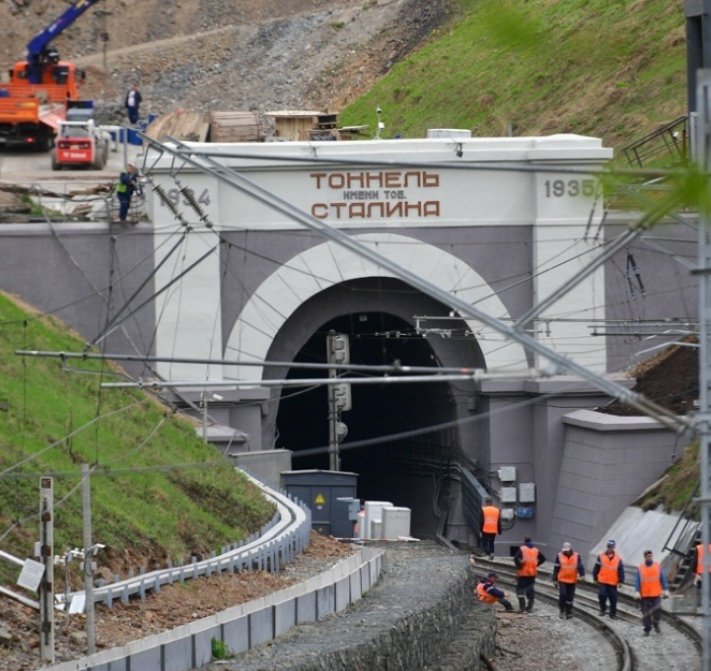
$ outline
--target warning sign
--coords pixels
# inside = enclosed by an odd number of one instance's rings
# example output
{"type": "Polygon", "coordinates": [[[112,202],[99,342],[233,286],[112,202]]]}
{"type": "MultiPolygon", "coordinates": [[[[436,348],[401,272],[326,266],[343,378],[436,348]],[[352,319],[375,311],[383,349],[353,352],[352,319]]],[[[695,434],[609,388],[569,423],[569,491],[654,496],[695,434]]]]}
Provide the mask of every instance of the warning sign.
{"type": "Polygon", "coordinates": [[[24,563],[16,583],[19,586],[32,591],[37,591],[40,585],[45,569],[43,564],[32,559],[24,559],[24,563]]]}
{"type": "Polygon", "coordinates": [[[321,506],[325,505],[326,501],[326,500],[325,496],[321,493],[317,493],[314,500],[314,505],[321,506]]]}

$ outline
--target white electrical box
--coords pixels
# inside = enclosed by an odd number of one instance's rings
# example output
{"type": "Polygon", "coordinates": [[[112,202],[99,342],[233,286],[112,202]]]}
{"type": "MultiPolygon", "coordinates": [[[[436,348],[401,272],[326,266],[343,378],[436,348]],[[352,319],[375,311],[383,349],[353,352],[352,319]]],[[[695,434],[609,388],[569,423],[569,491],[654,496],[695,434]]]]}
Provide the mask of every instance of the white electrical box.
{"type": "Polygon", "coordinates": [[[411,509],[404,507],[385,507],[382,511],[382,538],[386,540],[396,540],[400,538],[409,538],[411,526],[411,509]]]}
{"type": "Polygon", "coordinates": [[[506,503],[515,503],[517,500],[517,492],[516,487],[501,487],[501,502],[506,503]]]}
{"type": "Polygon", "coordinates": [[[516,466],[503,466],[498,469],[498,473],[499,479],[503,482],[514,482],[516,479],[516,466]]]}
{"type": "Polygon", "coordinates": [[[514,509],[512,508],[505,508],[501,510],[501,517],[502,521],[510,521],[514,519],[514,509]]]}
{"type": "Polygon", "coordinates": [[[382,509],[386,507],[392,507],[394,503],[387,501],[365,501],[364,506],[365,514],[364,523],[365,529],[361,531],[361,538],[368,539],[379,539],[381,535],[375,535],[381,533],[382,509]]]}
{"type": "Polygon", "coordinates": [[[536,498],[535,493],[535,483],[529,482],[527,483],[519,483],[519,501],[522,503],[531,503],[535,502],[536,498]]]}

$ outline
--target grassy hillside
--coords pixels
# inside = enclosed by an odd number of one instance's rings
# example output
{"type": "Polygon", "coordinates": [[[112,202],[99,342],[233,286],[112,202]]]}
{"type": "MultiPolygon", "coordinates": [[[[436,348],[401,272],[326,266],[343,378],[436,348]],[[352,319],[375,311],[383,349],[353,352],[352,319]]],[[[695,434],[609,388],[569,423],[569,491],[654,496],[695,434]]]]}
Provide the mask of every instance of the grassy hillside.
{"type": "MultiPolygon", "coordinates": [[[[30,555],[40,527],[37,519],[39,476],[54,474],[56,553],[82,545],[80,469],[83,462],[97,467],[91,479],[94,540],[108,545],[106,561],[132,556],[177,557],[218,549],[221,544],[243,538],[271,517],[273,510],[259,492],[225,462],[215,450],[199,441],[192,424],[170,412],[149,396],[136,390],[100,389],[100,382],[114,380],[117,374],[101,362],[72,360],[64,371],[57,359],[16,357],[15,350],[82,351],[82,341],[52,319],[32,315],[0,293],[0,548],[22,557],[30,555]]],[[[0,577],[15,579],[16,570],[0,563],[0,577]]]]}
{"type": "Polygon", "coordinates": [[[686,112],[685,31],[682,0],[529,0],[524,3],[512,0],[459,0],[459,16],[448,33],[436,35],[428,45],[395,67],[367,94],[342,111],[341,120],[344,125],[367,123],[374,128],[375,108],[380,105],[386,130],[382,137],[424,137],[428,128],[470,128],[475,136],[502,136],[511,125],[515,135],[575,133],[602,137],[607,145],[620,147],[686,112]]]}

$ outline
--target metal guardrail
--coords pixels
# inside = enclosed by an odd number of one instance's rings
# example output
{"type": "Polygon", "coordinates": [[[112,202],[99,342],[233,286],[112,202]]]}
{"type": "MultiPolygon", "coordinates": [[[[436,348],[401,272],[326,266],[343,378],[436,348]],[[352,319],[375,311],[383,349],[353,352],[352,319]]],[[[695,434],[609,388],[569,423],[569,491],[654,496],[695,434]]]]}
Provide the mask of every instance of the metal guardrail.
{"type": "MultiPolygon", "coordinates": [[[[309,545],[311,526],[311,513],[309,509],[286,493],[273,490],[244,472],[246,477],[276,505],[277,512],[269,523],[243,541],[224,547],[220,555],[186,565],[147,572],[142,574],[95,587],[94,592],[94,602],[102,602],[110,608],[118,599],[125,603],[133,596],[138,595],[142,598],[150,591],[159,592],[161,586],[226,571],[232,572],[257,569],[278,572],[281,562],[289,563],[309,545]]],[[[56,601],[63,606],[79,595],[85,596],[84,590],[56,596],[56,601]]]]}

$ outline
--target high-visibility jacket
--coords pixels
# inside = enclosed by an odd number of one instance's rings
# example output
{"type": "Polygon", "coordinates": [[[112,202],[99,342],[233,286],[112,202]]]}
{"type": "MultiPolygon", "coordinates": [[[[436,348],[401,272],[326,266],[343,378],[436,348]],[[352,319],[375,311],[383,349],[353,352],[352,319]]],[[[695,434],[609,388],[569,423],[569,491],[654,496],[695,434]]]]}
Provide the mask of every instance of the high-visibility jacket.
{"type": "Polygon", "coordinates": [[[579,555],[577,552],[573,552],[569,557],[565,554],[561,552],[558,556],[558,560],[560,567],[557,576],[557,581],[561,583],[576,584],[578,579],[578,573],[579,555]]]}
{"type": "Polygon", "coordinates": [[[537,571],[539,555],[540,554],[538,548],[537,548],[524,545],[520,547],[521,557],[521,563],[517,571],[517,575],[523,577],[534,577],[537,575],[537,571]]]}
{"type": "MultiPolygon", "coordinates": [[[[703,571],[704,554],[704,548],[702,544],[696,545],[697,559],[696,574],[701,575],[703,571]]],[[[708,570],[711,574],[711,563],[708,568],[708,570]]],[[[709,544],[709,551],[711,556],[711,544],[709,544]]]]}
{"type": "Polygon", "coordinates": [[[498,533],[498,526],[500,514],[499,509],[494,506],[482,506],[483,523],[482,528],[482,532],[495,534],[498,533]]]}
{"type": "Polygon", "coordinates": [[[607,553],[603,553],[599,556],[600,568],[597,575],[597,581],[602,584],[617,586],[619,583],[619,573],[620,557],[616,552],[611,558],[607,553]]]}
{"type": "Polygon", "coordinates": [[[663,589],[661,578],[661,567],[658,562],[654,562],[648,567],[646,563],[641,564],[638,569],[640,590],[639,591],[641,596],[645,598],[651,598],[661,596],[663,589]]]}
{"type": "Polygon", "coordinates": [[[492,604],[497,602],[497,598],[491,595],[487,592],[487,588],[491,584],[484,582],[479,582],[476,588],[476,593],[479,600],[483,602],[488,604],[492,604]]]}

